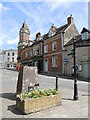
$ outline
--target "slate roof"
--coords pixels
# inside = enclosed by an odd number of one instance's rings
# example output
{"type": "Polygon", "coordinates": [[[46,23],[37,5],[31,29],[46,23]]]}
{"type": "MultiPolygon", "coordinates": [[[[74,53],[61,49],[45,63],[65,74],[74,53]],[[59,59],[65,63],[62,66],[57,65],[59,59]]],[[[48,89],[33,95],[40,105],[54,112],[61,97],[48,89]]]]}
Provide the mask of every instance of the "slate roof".
{"type": "Polygon", "coordinates": [[[81,40],[81,35],[78,35],[74,37],[69,40],[64,46],[64,47],[67,46],[74,44],[73,43],[73,38],[77,39],[76,40],[76,42],[82,41],[81,40]]]}
{"type": "Polygon", "coordinates": [[[28,30],[29,34],[31,32],[29,30],[26,23],[25,24],[25,20],[21,28],[22,30],[22,28],[28,30]]]}
{"type": "MultiPolygon", "coordinates": [[[[49,38],[53,37],[61,33],[61,32],[65,32],[63,31],[70,25],[66,24],[58,28],[56,28],[56,34],[50,37],[49,38]]],[[[43,35],[43,40],[49,39],[48,38],[48,33],[43,35]]]]}
{"type": "MultiPolygon", "coordinates": [[[[41,40],[37,40],[39,41],[35,40],[37,39],[33,40],[34,41],[32,45],[30,47],[41,42],[44,42],[42,41],[49,39],[47,38],[51,38],[55,36],[60,34],[61,32],[65,32],[64,31],[69,25],[70,24],[66,24],[64,25],[60,26],[62,27],[56,28],[56,32],[55,35],[54,35],[50,37],[48,37],[48,33],[43,35],[42,38],[44,39],[41,40]]],[[[26,48],[30,46],[28,45],[26,46],[24,47],[26,48]]],[[[25,23],[25,21],[22,26],[23,28],[25,23]]]]}
{"type": "Polygon", "coordinates": [[[90,33],[90,30],[89,30],[84,27],[81,32],[81,34],[85,32],[86,32],[90,33]]]}
{"type": "MultiPolygon", "coordinates": [[[[89,46],[90,46],[90,38],[86,40],[82,40],[81,35],[77,35],[76,37],[75,35],[76,43],[76,47],[89,46]]],[[[73,44],[73,40],[74,38],[75,37],[71,38],[72,39],[63,46],[65,47],[73,44]]]]}

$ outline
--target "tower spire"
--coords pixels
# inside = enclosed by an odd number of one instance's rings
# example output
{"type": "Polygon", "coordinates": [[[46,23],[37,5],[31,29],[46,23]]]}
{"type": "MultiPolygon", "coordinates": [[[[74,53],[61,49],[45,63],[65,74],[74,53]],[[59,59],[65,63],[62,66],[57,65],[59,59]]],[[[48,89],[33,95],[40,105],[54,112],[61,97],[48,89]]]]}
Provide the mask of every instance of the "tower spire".
{"type": "Polygon", "coordinates": [[[24,25],[25,23],[25,18],[24,20],[24,25]]]}

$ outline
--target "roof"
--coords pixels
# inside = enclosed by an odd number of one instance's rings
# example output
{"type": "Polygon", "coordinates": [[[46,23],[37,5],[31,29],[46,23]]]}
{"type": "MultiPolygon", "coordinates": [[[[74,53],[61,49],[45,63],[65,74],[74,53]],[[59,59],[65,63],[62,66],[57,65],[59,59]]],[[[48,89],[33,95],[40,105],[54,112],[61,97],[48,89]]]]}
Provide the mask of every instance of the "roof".
{"type": "MultiPolygon", "coordinates": [[[[69,25],[70,24],[66,24],[64,25],[60,26],[62,27],[56,28],[56,32],[55,35],[54,35],[50,37],[49,38],[51,38],[55,36],[60,34],[61,32],[65,32],[64,31],[69,25]]],[[[48,38],[48,34],[49,33],[45,34],[42,36],[44,38],[41,40],[37,40],[39,41],[35,40],[37,39],[33,40],[34,41],[32,45],[30,47],[44,41],[45,40],[49,39],[48,38]]],[[[28,46],[28,45],[24,47],[26,48],[30,46],[28,46]]],[[[25,23],[24,22],[24,24],[25,24],[25,23]]]]}
{"type": "Polygon", "coordinates": [[[85,32],[86,32],[90,33],[90,30],[89,30],[84,27],[81,32],[81,34],[85,32]]]}
{"type": "Polygon", "coordinates": [[[64,47],[67,46],[74,44],[73,43],[73,39],[76,39],[76,43],[77,42],[81,40],[81,35],[77,35],[77,36],[71,38],[64,46],[64,47]]]}
{"type": "Polygon", "coordinates": [[[25,20],[21,28],[22,29],[23,28],[27,30],[28,30],[29,34],[31,32],[29,30],[26,23],[25,24],[25,20]]]}
{"type": "Polygon", "coordinates": [[[76,47],[77,47],[90,46],[90,38],[86,40],[82,40],[81,35],[78,35],[70,39],[70,41],[65,44],[64,47],[71,45],[73,45],[73,40],[76,39],[76,47]]]}
{"type": "MultiPolygon", "coordinates": [[[[50,37],[50,38],[55,36],[61,33],[61,32],[65,32],[63,31],[70,25],[66,24],[58,28],[56,28],[56,34],[50,37]]],[[[43,40],[49,39],[48,38],[48,33],[43,35],[43,40]]]]}

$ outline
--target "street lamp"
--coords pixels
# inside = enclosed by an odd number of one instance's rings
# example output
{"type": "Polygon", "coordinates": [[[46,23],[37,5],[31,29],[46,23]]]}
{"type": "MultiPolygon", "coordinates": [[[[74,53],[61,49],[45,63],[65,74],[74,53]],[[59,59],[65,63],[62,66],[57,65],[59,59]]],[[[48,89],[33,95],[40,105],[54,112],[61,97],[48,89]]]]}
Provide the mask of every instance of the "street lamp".
{"type": "Polygon", "coordinates": [[[73,41],[73,55],[74,59],[73,57],[74,67],[74,100],[78,100],[78,92],[77,85],[77,81],[76,68],[76,59],[75,61],[76,57],[76,40],[74,36],[73,41]]]}

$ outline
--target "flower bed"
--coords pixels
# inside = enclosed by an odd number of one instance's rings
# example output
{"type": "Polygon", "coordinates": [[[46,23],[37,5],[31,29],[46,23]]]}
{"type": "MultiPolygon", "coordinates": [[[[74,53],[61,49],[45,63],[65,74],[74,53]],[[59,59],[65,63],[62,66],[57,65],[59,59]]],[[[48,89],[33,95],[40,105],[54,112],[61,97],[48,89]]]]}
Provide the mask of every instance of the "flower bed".
{"type": "Polygon", "coordinates": [[[39,89],[40,90],[34,90],[36,91],[33,90],[27,94],[25,91],[24,95],[18,95],[16,98],[16,104],[18,108],[22,113],[27,114],[38,111],[50,108],[56,106],[61,105],[61,97],[60,93],[57,92],[56,89],[43,90],[39,89]]]}

